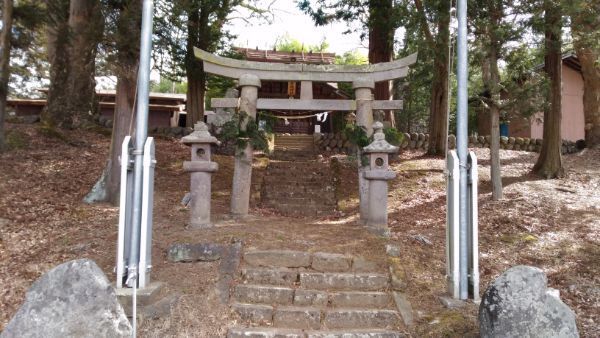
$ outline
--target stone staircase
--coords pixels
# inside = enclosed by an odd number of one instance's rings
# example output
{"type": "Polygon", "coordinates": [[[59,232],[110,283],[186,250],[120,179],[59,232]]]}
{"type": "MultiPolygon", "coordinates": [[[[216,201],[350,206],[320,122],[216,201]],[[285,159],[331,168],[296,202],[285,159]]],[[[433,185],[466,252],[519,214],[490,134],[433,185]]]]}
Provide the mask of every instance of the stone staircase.
{"type": "Polygon", "coordinates": [[[362,258],[338,254],[322,253],[309,253],[297,251],[245,251],[243,256],[240,277],[232,291],[231,300],[233,309],[239,314],[241,321],[237,326],[229,328],[227,338],[251,337],[260,338],[394,338],[405,336],[399,330],[403,328],[402,320],[394,305],[394,301],[390,288],[390,278],[385,270],[362,258]]]}
{"type": "Polygon", "coordinates": [[[329,164],[305,157],[298,157],[294,160],[277,157],[284,160],[270,160],[263,178],[261,196],[262,206],[274,209],[283,215],[312,217],[330,214],[336,210],[337,203],[333,178],[329,164]]]}
{"type": "Polygon", "coordinates": [[[314,149],[314,139],[313,135],[301,134],[275,134],[275,152],[284,151],[301,151],[313,153],[314,149]]]}

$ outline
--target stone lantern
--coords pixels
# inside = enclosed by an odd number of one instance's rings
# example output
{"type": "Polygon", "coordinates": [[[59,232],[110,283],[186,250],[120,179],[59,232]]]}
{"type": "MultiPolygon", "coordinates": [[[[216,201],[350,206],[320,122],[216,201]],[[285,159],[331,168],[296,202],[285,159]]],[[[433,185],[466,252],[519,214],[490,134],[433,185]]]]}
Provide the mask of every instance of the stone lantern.
{"type": "Polygon", "coordinates": [[[369,181],[368,198],[368,214],[366,224],[370,231],[378,235],[389,237],[389,229],[387,225],[388,218],[387,213],[388,181],[395,178],[396,173],[389,169],[389,155],[397,152],[399,148],[388,143],[382,130],[384,125],[380,122],[373,123],[374,132],[374,141],[362,150],[369,158],[369,167],[364,173],[364,178],[369,181]]]}
{"type": "Polygon", "coordinates": [[[185,161],[183,165],[184,170],[191,173],[190,198],[190,226],[194,228],[206,228],[212,226],[210,219],[211,197],[211,179],[212,173],[218,171],[218,164],[215,162],[211,162],[211,144],[221,144],[215,137],[211,135],[205,122],[198,122],[194,128],[194,132],[182,138],[182,142],[187,145],[191,146],[191,161],[185,161]]]}

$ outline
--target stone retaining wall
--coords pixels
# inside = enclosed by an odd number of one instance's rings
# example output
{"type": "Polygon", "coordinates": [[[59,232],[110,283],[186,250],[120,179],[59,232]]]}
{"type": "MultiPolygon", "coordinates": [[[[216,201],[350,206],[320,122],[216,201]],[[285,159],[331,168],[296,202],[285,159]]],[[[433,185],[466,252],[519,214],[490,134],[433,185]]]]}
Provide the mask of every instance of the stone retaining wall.
{"type": "MultiPolygon", "coordinates": [[[[346,137],[343,133],[326,133],[322,134],[315,134],[315,148],[317,152],[334,153],[346,153],[353,154],[356,148],[346,137]]],[[[503,137],[499,140],[501,149],[535,152],[539,152],[541,149],[542,139],[537,139],[514,137],[503,137]]],[[[404,137],[403,141],[400,146],[401,149],[427,150],[429,143],[429,135],[422,133],[403,133],[404,137]]],[[[469,148],[489,148],[491,139],[491,136],[469,136],[469,148]]],[[[563,154],[576,153],[579,149],[576,143],[571,141],[563,140],[562,149],[563,154]]],[[[456,148],[456,137],[450,134],[448,140],[450,149],[456,148]]]]}
{"type": "Polygon", "coordinates": [[[356,151],[356,147],[349,141],[344,133],[315,133],[314,138],[315,150],[320,153],[328,152],[333,153],[353,153],[356,151]]]}

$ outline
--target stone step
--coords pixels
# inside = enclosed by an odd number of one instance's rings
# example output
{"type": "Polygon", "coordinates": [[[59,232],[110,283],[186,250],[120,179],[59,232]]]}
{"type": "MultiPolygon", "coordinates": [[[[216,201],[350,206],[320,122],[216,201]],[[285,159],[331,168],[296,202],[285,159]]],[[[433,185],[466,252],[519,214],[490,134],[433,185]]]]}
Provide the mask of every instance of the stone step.
{"type": "Polygon", "coordinates": [[[287,186],[291,185],[298,186],[304,186],[310,184],[311,186],[323,188],[331,185],[331,178],[327,177],[320,176],[316,177],[309,176],[305,176],[301,173],[294,173],[292,172],[285,175],[270,175],[264,176],[263,181],[266,186],[273,185],[285,184],[287,186]]]}
{"type": "Polygon", "coordinates": [[[329,296],[329,303],[331,307],[340,308],[376,308],[380,309],[391,308],[393,305],[392,298],[388,293],[382,292],[363,292],[351,291],[349,292],[345,292],[331,293],[329,296]]]}
{"type": "Polygon", "coordinates": [[[336,203],[334,199],[326,199],[318,196],[318,199],[308,198],[306,196],[296,197],[275,198],[271,198],[267,196],[263,204],[269,207],[278,208],[282,205],[291,205],[299,207],[301,209],[307,207],[320,210],[326,210],[336,206],[336,203]]]}
{"type": "Polygon", "coordinates": [[[286,187],[303,188],[307,187],[316,190],[333,190],[334,189],[330,178],[324,177],[305,177],[300,173],[289,173],[288,176],[283,175],[273,176],[264,176],[263,183],[263,187],[278,187],[276,188],[286,187]]]}
{"type": "Polygon", "coordinates": [[[251,266],[258,267],[294,268],[304,267],[305,268],[310,267],[311,263],[311,257],[310,253],[301,251],[283,250],[253,250],[244,252],[243,259],[245,263],[251,266]]]}
{"type": "Polygon", "coordinates": [[[326,191],[314,189],[300,189],[288,190],[276,189],[279,187],[265,187],[263,198],[271,199],[292,198],[296,197],[311,198],[316,198],[320,200],[331,200],[335,201],[335,195],[334,191],[326,189],[326,191]]]}
{"type": "Polygon", "coordinates": [[[243,321],[248,322],[255,324],[272,325],[273,320],[273,316],[274,310],[272,306],[266,305],[256,304],[234,303],[232,305],[232,309],[237,312],[240,317],[243,321]]]}
{"type": "Polygon", "coordinates": [[[375,329],[371,330],[355,330],[333,331],[306,331],[306,338],[402,338],[407,336],[399,332],[394,331],[382,330],[378,330],[375,329]]]}
{"type": "Polygon", "coordinates": [[[298,204],[278,203],[280,204],[274,203],[276,204],[268,204],[263,206],[271,208],[279,212],[288,216],[303,217],[310,217],[326,215],[333,214],[336,210],[336,206],[321,206],[298,204]]]}
{"type": "Polygon", "coordinates": [[[330,329],[366,329],[370,328],[387,329],[399,327],[401,320],[397,312],[393,310],[377,309],[378,310],[352,309],[334,309],[325,311],[322,323],[325,328],[330,329]]]}
{"type": "Polygon", "coordinates": [[[277,307],[273,315],[273,326],[275,327],[318,330],[321,326],[321,311],[319,308],[309,307],[277,307]]]}
{"type": "Polygon", "coordinates": [[[241,273],[243,282],[250,284],[270,285],[285,286],[292,286],[298,282],[299,272],[296,270],[284,268],[260,268],[248,267],[242,269],[241,273]]]}
{"type": "Polygon", "coordinates": [[[307,330],[304,332],[299,329],[288,329],[268,327],[255,327],[251,328],[235,327],[228,330],[227,338],[402,338],[407,336],[399,332],[394,331],[371,329],[373,330],[355,330],[333,331],[316,331],[307,330]]]}
{"type": "Polygon", "coordinates": [[[306,337],[302,330],[284,329],[280,328],[264,327],[246,328],[238,327],[228,329],[227,338],[304,338],[306,337]]]}
{"type": "Polygon", "coordinates": [[[370,291],[378,291],[387,289],[389,281],[389,277],[387,274],[365,273],[359,273],[355,274],[349,273],[326,273],[300,272],[300,286],[305,289],[328,290],[370,291]]]}
{"type": "Polygon", "coordinates": [[[265,304],[270,305],[274,304],[281,305],[292,305],[294,296],[294,291],[292,288],[269,286],[246,284],[239,284],[235,287],[234,296],[234,300],[239,303],[248,304],[265,304]]]}

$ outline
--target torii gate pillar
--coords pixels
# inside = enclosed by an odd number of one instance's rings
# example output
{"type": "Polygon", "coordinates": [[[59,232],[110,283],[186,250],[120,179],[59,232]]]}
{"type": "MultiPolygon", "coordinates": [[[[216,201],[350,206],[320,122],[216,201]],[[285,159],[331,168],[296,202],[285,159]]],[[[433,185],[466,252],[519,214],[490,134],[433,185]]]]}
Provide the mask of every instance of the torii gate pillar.
{"type": "MultiPolygon", "coordinates": [[[[353,81],[353,87],[355,91],[356,103],[356,124],[362,127],[366,130],[367,136],[370,137],[373,133],[373,92],[375,85],[374,81],[365,79],[353,81]]],[[[360,222],[363,223],[367,222],[369,211],[369,181],[364,178],[364,173],[368,168],[368,166],[363,166],[361,158],[362,156],[362,149],[358,149],[358,155],[359,196],[360,204],[359,208],[360,216],[360,222]]]]}
{"type": "MultiPolygon", "coordinates": [[[[248,215],[250,195],[252,171],[253,152],[253,148],[249,140],[242,154],[236,154],[231,199],[231,216],[238,218],[242,218],[248,215]]],[[[245,130],[249,118],[256,119],[257,108],[258,90],[261,85],[260,79],[256,76],[251,74],[245,74],[240,77],[238,85],[241,89],[239,110],[241,115],[247,114],[247,118],[241,124],[241,129],[245,130]]]]}

